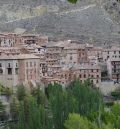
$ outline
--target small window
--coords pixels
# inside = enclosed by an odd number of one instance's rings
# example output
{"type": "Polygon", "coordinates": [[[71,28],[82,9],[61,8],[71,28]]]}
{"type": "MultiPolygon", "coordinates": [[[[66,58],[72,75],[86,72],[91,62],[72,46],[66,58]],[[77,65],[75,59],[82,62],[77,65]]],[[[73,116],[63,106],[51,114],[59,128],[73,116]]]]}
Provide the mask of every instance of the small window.
{"type": "Polygon", "coordinates": [[[10,67],[10,63],[8,63],[8,67],[10,67]]]}
{"type": "Polygon", "coordinates": [[[114,54],[116,54],[116,51],[114,51],[114,54]]]}
{"type": "Polygon", "coordinates": [[[93,80],[91,80],[92,85],[93,84],[93,80]]]}
{"type": "Polygon", "coordinates": [[[99,75],[97,75],[97,78],[99,78],[99,75]]]}
{"type": "Polygon", "coordinates": [[[35,75],[36,73],[36,68],[34,71],[35,75]]]}
{"type": "Polygon", "coordinates": [[[28,62],[26,62],[26,67],[28,67],[28,62]]]}
{"type": "Polygon", "coordinates": [[[93,69],[90,71],[93,72],[93,69]]]}
{"type": "Polygon", "coordinates": [[[0,75],[4,74],[3,73],[3,69],[0,69],[0,75]]]}
{"type": "Polygon", "coordinates": [[[16,67],[18,67],[18,64],[16,62],[16,67]]]}
{"type": "Polygon", "coordinates": [[[12,68],[8,68],[8,75],[12,75],[12,68]]]}
{"type": "Polygon", "coordinates": [[[34,66],[36,66],[36,62],[34,62],[34,66]]]}
{"type": "Polygon", "coordinates": [[[32,67],[32,62],[30,62],[30,67],[32,67]]]}
{"type": "Polygon", "coordinates": [[[74,57],[70,56],[70,60],[74,59],[72,58],[74,57]]]}
{"type": "Polygon", "coordinates": [[[15,74],[18,75],[18,68],[15,68],[15,74]]]}
{"type": "Polygon", "coordinates": [[[28,70],[27,68],[26,72],[27,76],[29,74],[28,70]]]}
{"type": "Polygon", "coordinates": [[[2,63],[0,63],[0,67],[2,67],[2,63]]]}

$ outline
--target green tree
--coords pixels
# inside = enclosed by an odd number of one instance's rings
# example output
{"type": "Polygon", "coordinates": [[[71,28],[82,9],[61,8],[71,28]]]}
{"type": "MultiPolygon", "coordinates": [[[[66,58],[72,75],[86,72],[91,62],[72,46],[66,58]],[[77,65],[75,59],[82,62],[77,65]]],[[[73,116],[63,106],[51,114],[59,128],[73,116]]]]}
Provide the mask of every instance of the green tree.
{"type": "Polygon", "coordinates": [[[119,129],[120,127],[120,104],[114,104],[110,109],[110,111],[106,112],[104,111],[102,114],[102,121],[104,122],[103,127],[105,127],[109,129],[109,128],[112,129],[114,128],[119,129]]]}
{"type": "Polygon", "coordinates": [[[116,100],[120,100],[120,87],[119,87],[115,89],[111,94],[116,100]]]}
{"type": "Polygon", "coordinates": [[[5,95],[7,96],[7,100],[9,100],[9,99],[12,94],[12,89],[8,87],[6,87],[5,90],[5,95]]]}
{"type": "MultiPolygon", "coordinates": [[[[109,124],[105,125],[107,124],[102,124],[102,129],[117,129],[115,128],[114,128],[112,124],[110,122],[109,124]]],[[[118,129],[119,129],[119,128],[118,127],[118,129]]]]}
{"type": "Polygon", "coordinates": [[[107,112],[104,111],[102,115],[102,119],[105,124],[114,123],[116,122],[116,117],[111,111],[107,112]]]}
{"type": "Polygon", "coordinates": [[[46,113],[45,109],[42,105],[38,105],[36,99],[31,96],[26,96],[24,100],[24,101],[21,102],[20,107],[19,117],[19,121],[18,126],[19,124],[19,129],[47,129],[47,128],[46,125],[47,127],[46,121],[47,121],[46,117],[46,113]]]}
{"type": "Polygon", "coordinates": [[[96,124],[89,121],[88,121],[86,117],[83,117],[78,114],[72,113],[74,114],[69,114],[69,116],[67,120],[65,121],[64,125],[66,129],[98,129],[97,125],[96,124]]]}
{"type": "Polygon", "coordinates": [[[78,80],[73,81],[70,85],[70,88],[72,89],[69,90],[73,95],[76,99],[78,103],[79,111],[80,114],[85,116],[89,116],[88,115],[93,113],[94,112],[98,112],[99,110],[99,106],[102,106],[102,98],[100,93],[97,89],[93,89],[90,85],[92,84],[89,81],[84,83],[82,83],[78,80]]]}
{"type": "Polygon", "coordinates": [[[47,100],[45,95],[41,90],[39,85],[38,84],[37,88],[35,88],[31,89],[31,93],[34,98],[35,96],[36,101],[37,99],[37,104],[40,105],[40,104],[45,105],[47,100]]]}
{"type": "Polygon", "coordinates": [[[24,99],[26,95],[26,90],[24,85],[19,85],[17,88],[17,97],[19,101],[25,100],[24,99]]]}
{"type": "Polygon", "coordinates": [[[50,87],[48,89],[50,107],[52,114],[53,122],[55,129],[62,129],[64,128],[63,124],[65,120],[68,116],[69,113],[76,112],[78,111],[78,104],[76,100],[72,94],[67,92],[63,90],[61,85],[57,84],[53,84],[55,85],[50,85],[50,87]]]}
{"type": "Polygon", "coordinates": [[[114,126],[118,129],[120,129],[120,104],[114,104],[111,108],[111,112],[115,115],[116,119],[115,123],[113,120],[114,123],[114,126]]]}
{"type": "Polygon", "coordinates": [[[111,112],[118,118],[120,115],[120,104],[114,104],[111,108],[111,112]]]}
{"type": "Polygon", "coordinates": [[[5,107],[1,101],[0,102],[0,121],[4,121],[6,117],[5,107]]]}
{"type": "Polygon", "coordinates": [[[67,0],[71,3],[76,3],[78,1],[76,0],[67,0]]]}
{"type": "Polygon", "coordinates": [[[16,97],[13,97],[10,103],[10,112],[12,120],[18,120],[19,112],[19,102],[16,97]]]}

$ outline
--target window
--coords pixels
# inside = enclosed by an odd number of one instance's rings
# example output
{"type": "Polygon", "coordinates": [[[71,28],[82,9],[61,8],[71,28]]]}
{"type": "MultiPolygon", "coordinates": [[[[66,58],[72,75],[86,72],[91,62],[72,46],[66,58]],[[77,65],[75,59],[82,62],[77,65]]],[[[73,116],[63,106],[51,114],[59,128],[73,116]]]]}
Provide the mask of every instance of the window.
{"type": "Polygon", "coordinates": [[[3,73],[3,69],[0,69],[0,75],[4,74],[3,73]]]}
{"type": "Polygon", "coordinates": [[[93,72],[93,69],[90,71],[93,72]]]}
{"type": "Polygon", "coordinates": [[[81,78],[81,74],[80,73],[79,78],[81,78]]]}
{"type": "Polygon", "coordinates": [[[99,72],[98,68],[97,71],[98,72],[99,72]]]}
{"type": "Polygon", "coordinates": [[[107,56],[107,60],[109,57],[110,56],[107,56]]]}
{"type": "Polygon", "coordinates": [[[112,66],[115,68],[113,69],[116,69],[116,65],[112,66]]]}
{"type": "Polygon", "coordinates": [[[2,67],[2,63],[0,63],[0,67],[2,67]]]}
{"type": "Polygon", "coordinates": [[[18,64],[16,62],[16,67],[18,67],[18,64]]]}
{"type": "Polygon", "coordinates": [[[34,62],[34,66],[36,66],[36,62],[34,62]]]}
{"type": "Polygon", "coordinates": [[[74,59],[72,58],[74,57],[70,56],[70,60],[74,59]]]}
{"type": "Polygon", "coordinates": [[[109,55],[109,50],[108,53],[109,55]]]}
{"type": "Polygon", "coordinates": [[[99,75],[97,75],[97,78],[99,78],[99,75]]]}
{"type": "Polygon", "coordinates": [[[8,78],[7,80],[12,80],[12,78],[8,78]]]}
{"type": "Polygon", "coordinates": [[[84,74],[84,78],[86,78],[86,74],[84,74]]]}
{"type": "Polygon", "coordinates": [[[27,68],[26,72],[27,76],[29,74],[28,70],[27,68]]]}
{"type": "Polygon", "coordinates": [[[28,62],[26,62],[26,67],[28,67],[28,62]]]}
{"type": "Polygon", "coordinates": [[[91,80],[92,85],[93,84],[93,80],[91,80]]]}
{"type": "Polygon", "coordinates": [[[114,51],[114,54],[116,54],[116,51],[114,51]]]}
{"type": "Polygon", "coordinates": [[[10,67],[10,63],[8,63],[8,67],[10,67]]]}
{"type": "Polygon", "coordinates": [[[12,75],[12,68],[8,68],[8,75],[12,75]]]}
{"type": "Polygon", "coordinates": [[[15,74],[18,75],[18,68],[15,68],[15,74]]]}
{"type": "Polygon", "coordinates": [[[32,62],[30,62],[30,67],[32,67],[32,62]]]}
{"type": "Polygon", "coordinates": [[[99,83],[98,79],[97,81],[96,79],[96,83],[99,83]]]}

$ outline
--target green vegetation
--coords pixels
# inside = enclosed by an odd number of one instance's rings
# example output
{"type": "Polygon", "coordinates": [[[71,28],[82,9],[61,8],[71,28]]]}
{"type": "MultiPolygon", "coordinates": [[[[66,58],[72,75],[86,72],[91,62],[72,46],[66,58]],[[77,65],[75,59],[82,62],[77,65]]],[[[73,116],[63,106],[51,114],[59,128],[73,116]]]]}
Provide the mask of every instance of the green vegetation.
{"type": "Polygon", "coordinates": [[[0,102],[0,121],[4,121],[6,117],[5,107],[1,101],[0,102]]]}
{"type": "Polygon", "coordinates": [[[78,1],[76,0],[67,0],[71,3],[76,3],[78,1]]]}
{"type": "Polygon", "coordinates": [[[116,100],[120,100],[120,87],[119,87],[115,89],[116,90],[111,93],[111,94],[114,98],[116,100]]]}
{"type": "Polygon", "coordinates": [[[9,98],[12,94],[12,89],[8,87],[3,87],[5,86],[0,85],[0,95],[5,95],[9,98]]]}
{"type": "Polygon", "coordinates": [[[120,2],[120,0],[116,0],[119,2],[120,2]]]}
{"type": "Polygon", "coordinates": [[[82,83],[78,80],[72,81],[68,88],[63,89],[61,85],[57,84],[52,85],[51,83],[46,90],[45,94],[40,90],[40,86],[33,88],[30,90],[26,90],[26,89],[23,85],[19,86],[18,87],[16,94],[11,97],[10,102],[10,117],[6,117],[5,108],[1,101],[0,104],[0,115],[1,121],[6,121],[6,126],[10,129],[120,129],[120,104],[114,104],[110,107],[108,111],[105,110],[105,106],[103,101],[102,96],[98,89],[93,88],[91,83],[88,79],[86,82],[82,83]]]}
{"type": "Polygon", "coordinates": [[[90,121],[85,117],[83,117],[78,114],[72,113],[74,114],[69,114],[68,119],[65,121],[64,125],[66,129],[99,129],[95,123],[93,123],[90,121]]]}
{"type": "Polygon", "coordinates": [[[17,97],[19,101],[25,100],[24,99],[24,98],[26,95],[26,90],[24,85],[19,85],[17,89],[17,97]]]}

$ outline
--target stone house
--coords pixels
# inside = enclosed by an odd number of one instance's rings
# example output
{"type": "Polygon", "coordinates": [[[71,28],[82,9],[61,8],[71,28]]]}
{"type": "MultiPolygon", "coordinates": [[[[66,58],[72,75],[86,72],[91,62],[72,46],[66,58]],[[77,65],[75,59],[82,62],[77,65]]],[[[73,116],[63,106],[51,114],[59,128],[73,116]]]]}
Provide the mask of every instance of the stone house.
{"type": "Polygon", "coordinates": [[[0,83],[5,86],[10,86],[14,87],[19,84],[23,84],[22,83],[28,86],[28,85],[32,84],[30,85],[35,85],[35,83],[40,81],[39,70],[40,72],[39,61],[40,63],[39,57],[31,54],[19,54],[21,55],[11,56],[13,55],[7,56],[8,55],[2,56],[0,58],[0,83]]]}
{"type": "Polygon", "coordinates": [[[99,87],[101,83],[101,72],[100,67],[96,65],[97,66],[93,65],[95,66],[91,65],[77,65],[79,66],[75,66],[70,69],[71,70],[70,75],[71,73],[70,81],[75,80],[73,79],[78,79],[82,81],[80,82],[83,82],[88,79],[90,79],[93,84],[95,87],[99,87]]]}
{"type": "Polygon", "coordinates": [[[111,80],[115,82],[113,83],[120,83],[120,58],[116,58],[112,57],[114,58],[108,59],[107,64],[108,73],[111,80]]]}
{"type": "Polygon", "coordinates": [[[112,47],[108,49],[103,49],[103,61],[106,62],[107,62],[108,59],[119,58],[120,58],[120,47],[119,46],[117,47],[112,47]]]}
{"type": "Polygon", "coordinates": [[[0,34],[0,47],[13,47],[16,42],[16,34],[11,34],[13,33],[9,34],[0,34]]]}

